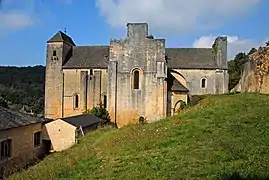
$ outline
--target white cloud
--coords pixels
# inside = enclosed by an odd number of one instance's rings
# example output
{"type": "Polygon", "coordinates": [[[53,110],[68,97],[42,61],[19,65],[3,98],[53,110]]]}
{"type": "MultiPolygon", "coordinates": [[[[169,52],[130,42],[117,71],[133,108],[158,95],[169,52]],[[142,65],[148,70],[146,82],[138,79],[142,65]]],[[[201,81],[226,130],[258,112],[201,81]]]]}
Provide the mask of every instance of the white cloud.
{"type": "MultiPolygon", "coordinates": [[[[237,53],[242,52],[244,52],[248,53],[250,49],[254,47],[257,48],[260,46],[262,46],[266,43],[264,42],[266,41],[258,42],[252,39],[246,39],[240,38],[237,36],[227,36],[228,42],[228,57],[229,59],[233,59],[237,53]]],[[[195,40],[193,44],[193,47],[198,48],[211,48],[217,36],[210,35],[208,36],[203,36],[195,40]]]]}
{"type": "Polygon", "coordinates": [[[127,22],[148,22],[151,28],[157,30],[168,32],[184,32],[192,30],[209,29],[224,23],[229,18],[237,17],[243,14],[260,2],[260,0],[186,0],[97,0],[97,5],[102,15],[106,17],[107,22],[114,27],[121,27],[125,26],[127,22]]]}
{"type": "Polygon", "coordinates": [[[0,30],[14,30],[26,28],[32,26],[33,22],[33,19],[28,15],[23,13],[11,12],[0,12],[0,30]]]}

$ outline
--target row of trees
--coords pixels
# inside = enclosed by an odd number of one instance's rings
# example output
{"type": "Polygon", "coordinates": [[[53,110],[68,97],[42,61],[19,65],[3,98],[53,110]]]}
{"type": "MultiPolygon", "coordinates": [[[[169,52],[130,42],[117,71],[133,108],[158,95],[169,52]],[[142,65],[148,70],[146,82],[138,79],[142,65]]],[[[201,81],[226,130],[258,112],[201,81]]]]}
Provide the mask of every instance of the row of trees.
{"type": "Polygon", "coordinates": [[[44,95],[45,73],[45,66],[36,66],[34,67],[0,67],[0,104],[5,107],[7,107],[11,109],[18,110],[22,109],[23,107],[36,114],[43,114],[44,108],[44,95]]]}
{"type": "Polygon", "coordinates": [[[229,90],[233,89],[238,83],[241,77],[243,71],[244,65],[248,60],[249,62],[249,56],[258,50],[256,48],[252,48],[247,54],[243,52],[238,53],[233,60],[228,61],[228,65],[229,81],[229,90]]]}

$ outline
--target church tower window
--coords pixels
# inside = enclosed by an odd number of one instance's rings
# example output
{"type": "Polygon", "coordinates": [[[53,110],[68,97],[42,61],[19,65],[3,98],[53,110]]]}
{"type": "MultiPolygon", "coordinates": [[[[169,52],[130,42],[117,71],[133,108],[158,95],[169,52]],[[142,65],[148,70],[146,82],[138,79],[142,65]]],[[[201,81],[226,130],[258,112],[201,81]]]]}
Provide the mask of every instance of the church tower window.
{"type": "Polygon", "coordinates": [[[136,69],[133,73],[133,89],[139,89],[139,71],[137,70],[136,69]]]}
{"type": "Polygon", "coordinates": [[[57,53],[55,49],[53,52],[53,56],[57,56],[57,53]]]}

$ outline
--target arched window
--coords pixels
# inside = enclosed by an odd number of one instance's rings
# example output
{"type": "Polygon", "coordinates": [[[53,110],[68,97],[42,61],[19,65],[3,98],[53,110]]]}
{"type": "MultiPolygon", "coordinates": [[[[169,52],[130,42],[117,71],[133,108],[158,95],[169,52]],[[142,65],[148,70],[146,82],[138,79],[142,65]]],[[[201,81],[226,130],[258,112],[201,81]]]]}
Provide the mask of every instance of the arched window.
{"type": "Polygon", "coordinates": [[[201,88],[206,88],[206,79],[204,77],[201,81],[201,88]]]}
{"type": "Polygon", "coordinates": [[[53,51],[53,56],[57,56],[56,50],[53,51]]]}
{"type": "Polygon", "coordinates": [[[74,107],[76,110],[79,106],[79,97],[77,93],[74,97],[74,107]]]}
{"type": "Polygon", "coordinates": [[[136,69],[133,73],[133,88],[135,89],[139,89],[139,71],[137,70],[136,69]]]}

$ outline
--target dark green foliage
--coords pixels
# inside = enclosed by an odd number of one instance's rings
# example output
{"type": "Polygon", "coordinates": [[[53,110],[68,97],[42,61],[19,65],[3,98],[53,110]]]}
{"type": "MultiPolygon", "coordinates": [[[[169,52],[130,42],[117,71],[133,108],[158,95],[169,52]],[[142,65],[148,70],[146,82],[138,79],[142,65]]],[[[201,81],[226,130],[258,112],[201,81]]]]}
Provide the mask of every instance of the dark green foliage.
{"type": "Polygon", "coordinates": [[[249,62],[249,54],[251,54],[255,52],[255,48],[252,48],[248,54],[240,52],[235,56],[234,60],[228,61],[228,65],[229,81],[229,90],[233,89],[238,83],[242,75],[244,67],[244,65],[248,60],[249,62]]]}
{"type": "Polygon", "coordinates": [[[252,48],[249,52],[248,55],[250,55],[256,52],[258,50],[256,48],[252,48]]]}
{"type": "Polygon", "coordinates": [[[233,89],[238,83],[241,77],[241,71],[240,73],[239,69],[237,69],[235,65],[235,61],[233,60],[232,60],[228,62],[228,66],[229,80],[229,90],[233,89]]]}
{"type": "Polygon", "coordinates": [[[44,93],[45,71],[45,66],[35,66],[33,67],[0,67],[0,97],[8,104],[9,108],[16,110],[20,110],[24,106],[28,107],[32,111],[37,114],[43,114],[44,108],[44,93]]]}
{"type": "Polygon", "coordinates": [[[2,97],[0,97],[0,106],[7,108],[9,108],[8,105],[7,101],[2,97]]]}
{"type": "Polygon", "coordinates": [[[192,95],[194,96],[190,96],[190,99],[188,105],[191,106],[195,106],[196,105],[207,96],[205,95],[192,95]]]}
{"type": "Polygon", "coordinates": [[[241,53],[243,52],[239,53],[235,56],[234,60],[235,64],[235,69],[236,67],[237,71],[238,69],[241,74],[243,70],[243,65],[249,60],[249,56],[245,53],[241,53]]]}
{"type": "Polygon", "coordinates": [[[269,46],[269,41],[267,41],[266,44],[266,46],[269,46]]]}
{"type": "Polygon", "coordinates": [[[218,50],[218,45],[216,40],[212,46],[214,54],[216,55],[218,50]]]}
{"type": "Polygon", "coordinates": [[[105,108],[101,105],[99,106],[94,107],[90,110],[86,110],[88,111],[83,112],[83,114],[92,114],[102,119],[103,120],[101,124],[103,125],[109,123],[110,121],[110,117],[109,113],[106,108],[105,108]]]}

